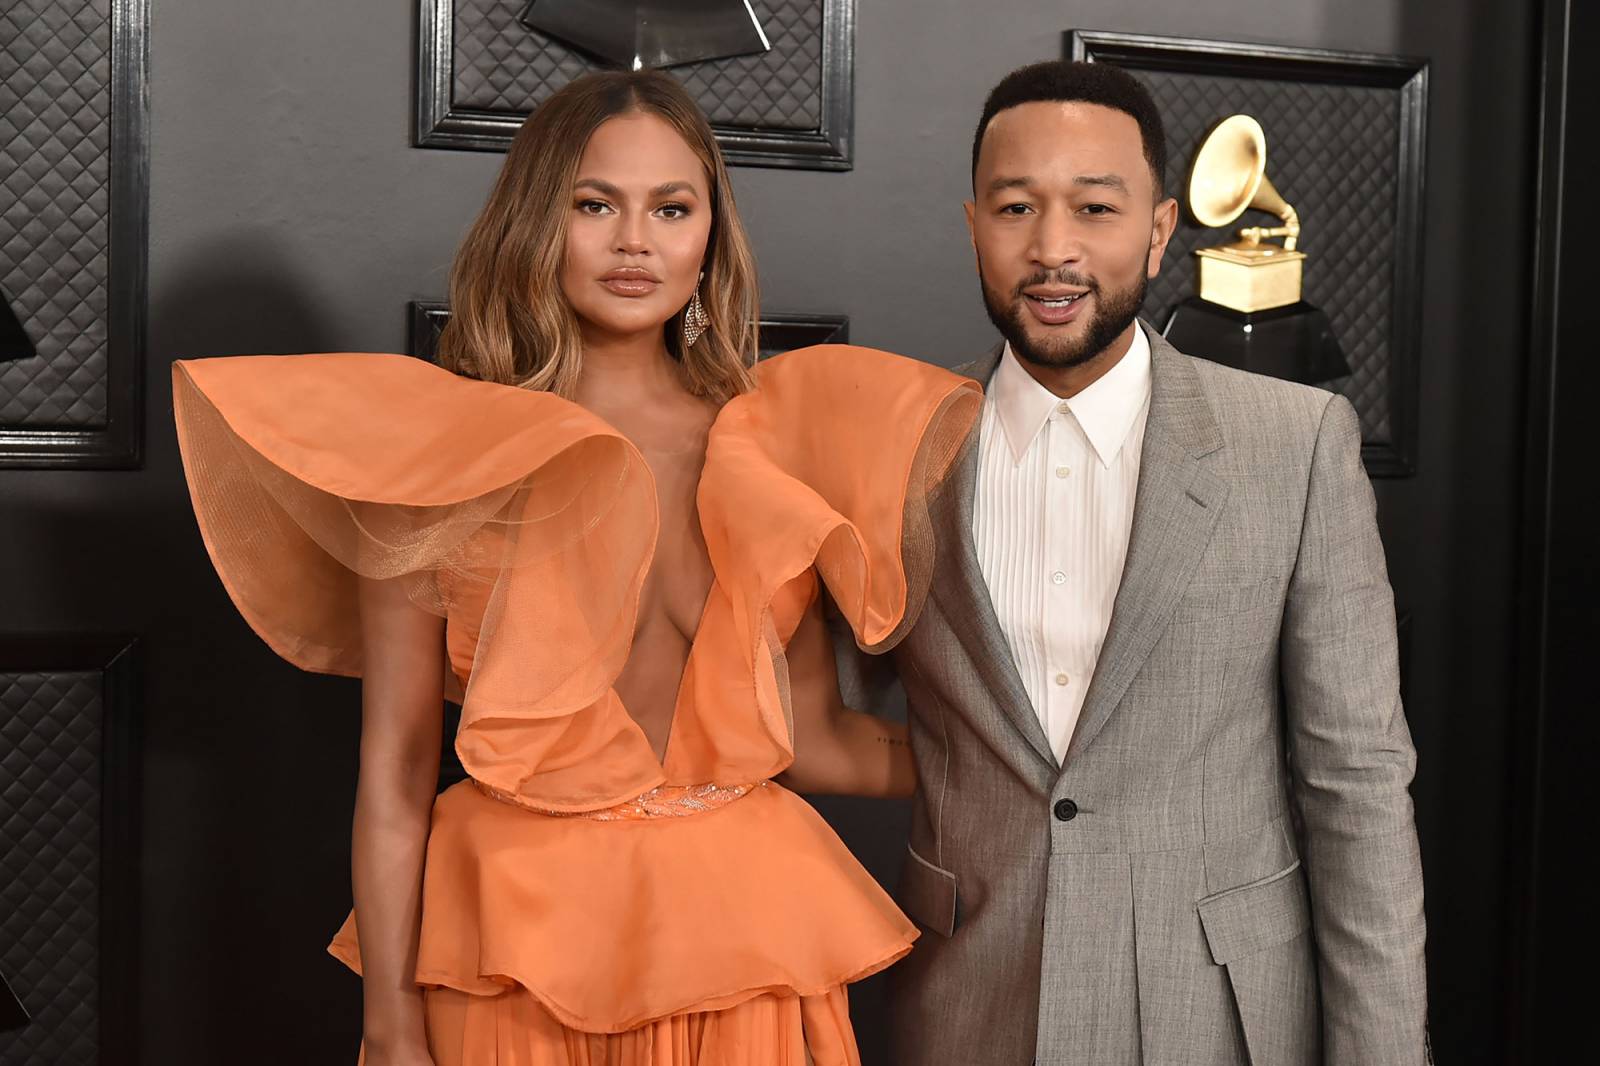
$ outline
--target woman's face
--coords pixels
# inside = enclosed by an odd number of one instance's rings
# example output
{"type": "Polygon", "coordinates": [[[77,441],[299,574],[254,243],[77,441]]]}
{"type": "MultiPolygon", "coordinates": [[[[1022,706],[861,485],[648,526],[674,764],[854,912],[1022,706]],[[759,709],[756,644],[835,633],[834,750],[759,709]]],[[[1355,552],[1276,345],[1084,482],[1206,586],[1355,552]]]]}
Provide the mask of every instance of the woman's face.
{"type": "Polygon", "coordinates": [[[597,128],[583,152],[572,194],[561,284],[587,335],[619,339],[659,329],[689,301],[701,272],[712,221],[709,180],[698,157],[670,125],[651,113],[632,113],[611,118],[597,128]]]}

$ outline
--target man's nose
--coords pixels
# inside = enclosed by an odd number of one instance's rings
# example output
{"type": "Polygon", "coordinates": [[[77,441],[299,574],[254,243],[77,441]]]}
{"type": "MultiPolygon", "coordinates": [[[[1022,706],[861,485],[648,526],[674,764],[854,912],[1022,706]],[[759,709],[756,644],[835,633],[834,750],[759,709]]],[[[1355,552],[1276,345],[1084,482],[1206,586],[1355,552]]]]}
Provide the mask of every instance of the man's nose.
{"type": "Polygon", "coordinates": [[[1051,213],[1042,216],[1034,231],[1034,237],[1030,249],[1030,258],[1041,267],[1051,270],[1081,261],[1083,248],[1080,236],[1070,216],[1065,216],[1059,213],[1051,213]]]}

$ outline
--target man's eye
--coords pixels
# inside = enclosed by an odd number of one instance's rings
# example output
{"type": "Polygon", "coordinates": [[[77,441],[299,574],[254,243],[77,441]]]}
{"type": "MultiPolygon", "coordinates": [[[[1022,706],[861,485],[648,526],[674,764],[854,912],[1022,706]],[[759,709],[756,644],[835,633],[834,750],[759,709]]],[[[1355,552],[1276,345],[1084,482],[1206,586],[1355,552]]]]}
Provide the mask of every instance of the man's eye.
{"type": "Polygon", "coordinates": [[[1010,215],[1023,215],[1032,211],[1030,205],[1022,203],[1014,203],[1003,206],[1000,213],[1010,215]]]}
{"type": "Polygon", "coordinates": [[[1108,205],[1096,203],[1087,205],[1083,210],[1088,214],[1097,216],[1111,214],[1115,210],[1108,205]]]}

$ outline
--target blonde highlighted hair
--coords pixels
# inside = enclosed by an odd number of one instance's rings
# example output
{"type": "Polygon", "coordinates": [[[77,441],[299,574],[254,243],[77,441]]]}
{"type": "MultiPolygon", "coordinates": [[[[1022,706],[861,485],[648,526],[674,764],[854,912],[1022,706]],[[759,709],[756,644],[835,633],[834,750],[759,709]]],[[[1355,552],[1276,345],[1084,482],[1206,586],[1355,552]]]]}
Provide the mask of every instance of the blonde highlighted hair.
{"type": "Polygon", "coordinates": [[[581,157],[594,130],[613,116],[640,112],[655,115],[673,127],[702,162],[711,184],[712,221],[699,292],[711,325],[692,347],[683,344],[683,308],[664,324],[665,341],[692,392],[720,403],[750,388],[758,343],[758,280],[753,256],[737,212],[724,160],[707,120],[678,81],[657,71],[593,73],[577,79],[551,96],[530,115],[516,136],[488,200],[457,253],[450,280],[451,316],[439,343],[439,364],[465,376],[572,397],[581,370],[582,346],[577,316],[562,293],[561,278],[573,189],[581,157]]]}

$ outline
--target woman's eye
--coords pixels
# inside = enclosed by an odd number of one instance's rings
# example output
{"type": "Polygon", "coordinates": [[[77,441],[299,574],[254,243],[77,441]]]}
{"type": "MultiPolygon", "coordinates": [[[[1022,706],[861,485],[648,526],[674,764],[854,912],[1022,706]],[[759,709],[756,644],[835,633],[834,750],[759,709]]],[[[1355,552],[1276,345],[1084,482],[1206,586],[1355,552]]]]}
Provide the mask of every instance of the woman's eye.
{"type": "Polygon", "coordinates": [[[688,216],[689,210],[687,206],[679,203],[668,203],[660,206],[656,211],[664,218],[670,220],[680,219],[688,216]]]}
{"type": "Polygon", "coordinates": [[[578,208],[581,213],[592,215],[603,215],[611,210],[610,205],[604,201],[591,199],[582,201],[578,204],[578,208]]]}

